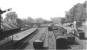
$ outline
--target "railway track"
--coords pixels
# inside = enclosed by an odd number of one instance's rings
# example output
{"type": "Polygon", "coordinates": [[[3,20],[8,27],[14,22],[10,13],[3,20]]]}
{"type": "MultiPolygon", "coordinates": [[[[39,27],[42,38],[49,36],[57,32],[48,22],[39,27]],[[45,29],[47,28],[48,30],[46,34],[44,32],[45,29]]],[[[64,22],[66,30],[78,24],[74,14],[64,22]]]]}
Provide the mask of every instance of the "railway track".
{"type": "Polygon", "coordinates": [[[38,28],[36,31],[32,32],[32,33],[21,40],[17,42],[14,46],[17,46],[13,48],[15,49],[19,49],[23,48],[26,43],[31,39],[38,33],[38,28]]]}
{"type": "MultiPolygon", "coordinates": [[[[26,36],[25,37],[23,36],[22,38],[20,35],[19,37],[21,37],[21,38],[19,38],[19,40],[18,39],[17,40],[15,39],[14,41],[9,41],[8,43],[6,43],[0,46],[0,49],[6,49],[7,50],[7,49],[15,49],[18,48],[21,43],[24,43],[25,40],[29,37],[30,38],[34,36],[34,34],[37,34],[35,32],[38,32],[38,30],[37,29],[33,31],[31,31],[31,33],[28,34],[26,34],[26,36]],[[34,33],[34,34],[33,33],[34,33]],[[16,40],[16,41],[15,40],[16,40]],[[18,44],[19,43],[19,44],[18,44]]],[[[21,34],[21,33],[18,33],[21,34]]],[[[26,33],[24,32],[24,33],[26,33]]],[[[27,30],[28,31],[28,30],[27,30]]],[[[25,34],[24,34],[25,35],[25,34]]]]}
{"type": "Polygon", "coordinates": [[[43,32],[44,34],[47,29],[48,28],[46,28],[38,28],[38,32],[31,38],[29,39],[28,37],[25,43],[22,47],[17,48],[17,49],[21,49],[26,50],[27,49],[31,50],[35,48],[33,48],[33,43],[36,39],[40,39],[43,34],[43,32]]]}
{"type": "MultiPolygon", "coordinates": [[[[24,38],[20,40],[19,41],[18,40],[13,41],[17,43],[14,43],[13,45],[7,46],[6,47],[11,47],[12,46],[12,48],[7,48],[7,49],[5,48],[3,48],[7,50],[8,49],[9,50],[9,49],[14,49],[14,50],[22,49],[22,50],[26,50],[26,49],[32,50],[32,49],[35,49],[33,48],[33,43],[36,39],[40,39],[41,37],[46,31],[50,32],[47,29],[47,27],[43,28],[41,27],[41,28],[39,28],[36,31],[32,32],[30,35],[26,36],[24,38]],[[17,42],[18,41],[18,42],[17,42]]],[[[71,47],[75,48],[72,45],[71,47]]],[[[27,32],[27,31],[24,31],[27,32]]],[[[67,35],[68,36],[68,35],[67,35]]],[[[20,39],[20,38],[19,38],[20,39]]],[[[75,45],[76,46],[76,45],[75,45]]]]}

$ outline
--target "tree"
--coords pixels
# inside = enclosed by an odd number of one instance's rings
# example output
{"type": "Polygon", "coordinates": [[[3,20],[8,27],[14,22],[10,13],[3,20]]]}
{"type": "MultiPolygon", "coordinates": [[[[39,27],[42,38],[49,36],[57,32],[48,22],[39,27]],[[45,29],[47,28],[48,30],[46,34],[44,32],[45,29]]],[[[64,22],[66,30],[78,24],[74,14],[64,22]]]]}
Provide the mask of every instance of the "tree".
{"type": "Polygon", "coordinates": [[[45,23],[43,22],[47,21],[42,18],[38,18],[34,21],[36,21],[36,23],[45,23]]]}
{"type": "Polygon", "coordinates": [[[76,4],[75,6],[71,8],[69,12],[66,12],[66,21],[69,22],[78,21],[76,22],[81,22],[81,23],[85,21],[86,19],[87,21],[87,15],[86,8],[86,4],[87,2],[86,2],[82,4],[80,3],[76,4]]]}
{"type": "Polygon", "coordinates": [[[63,18],[61,20],[61,24],[63,24],[67,22],[65,20],[67,19],[63,18]]]}
{"type": "Polygon", "coordinates": [[[18,18],[16,19],[17,25],[17,27],[21,28],[19,27],[24,27],[25,24],[24,23],[22,19],[18,18]]]}
{"type": "Polygon", "coordinates": [[[35,21],[32,17],[28,17],[27,21],[30,23],[34,23],[35,21]]]}
{"type": "Polygon", "coordinates": [[[16,12],[10,12],[6,14],[6,17],[3,22],[3,25],[10,28],[10,29],[14,29],[17,28],[17,21],[16,21],[18,16],[17,16],[16,12]],[[10,26],[7,26],[8,25],[10,26]]]}
{"type": "Polygon", "coordinates": [[[51,21],[56,24],[61,24],[62,18],[60,17],[53,17],[55,18],[51,18],[51,21]]]}
{"type": "MultiPolygon", "coordinates": [[[[73,8],[71,8],[69,12],[66,13],[67,20],[76,21],[81,21],[82,22],[86,20],[87,18],[86,13],[87,15],[86,10],[85,4],[81,4],[80,3],[76,4],[73,8]]],[[[85,3],[86,3],[86,2],[85,1],[85,3]]]]}

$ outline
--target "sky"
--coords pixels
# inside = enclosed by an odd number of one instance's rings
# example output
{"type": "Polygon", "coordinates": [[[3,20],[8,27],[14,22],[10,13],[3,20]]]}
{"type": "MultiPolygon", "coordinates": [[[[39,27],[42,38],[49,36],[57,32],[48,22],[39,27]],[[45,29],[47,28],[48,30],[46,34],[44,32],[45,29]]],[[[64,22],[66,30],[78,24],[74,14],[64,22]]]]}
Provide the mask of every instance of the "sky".
{"type": "MultiPolygon", "coordinates": [[[[55,17],[65,17],[65,12],[70,10],[70,8],[72,8],[75,4],[80,3],[82,3],[86,1],[87,0],[0,0],[0,8],[3,10],[10,8],[12,8],[12,11],[15,11],[18,15],[19,18],[24,19],[25,17],[25,19],[29,17],[31,17],[35,19],[38,18],[42,18],[48,20],[50,20],[50,18],[55,17]]],[[[5,13],[3,16],[5,17],[5,13]]]]}

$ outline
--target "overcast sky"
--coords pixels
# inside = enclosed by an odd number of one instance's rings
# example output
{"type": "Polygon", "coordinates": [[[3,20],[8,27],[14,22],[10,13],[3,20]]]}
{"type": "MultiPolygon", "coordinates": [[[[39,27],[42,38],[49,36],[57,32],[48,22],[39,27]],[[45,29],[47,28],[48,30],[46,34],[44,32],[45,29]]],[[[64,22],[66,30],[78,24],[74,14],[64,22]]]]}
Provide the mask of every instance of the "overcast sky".
{"type": "Polygon", "coordinates": [[[35,18],[40,18],[41,17],[48,20],[52,17],[64,17],[65,15],[65,11],[67,11],[73,6],[78,3],[82,3],[87,0],[0,0],[0,8],[4,10],[9,8],[13,8],[12,9],[14,12],[15,10],[18,15],[18,17],[23,19],[24,18],[30,17],[35,18]]]}

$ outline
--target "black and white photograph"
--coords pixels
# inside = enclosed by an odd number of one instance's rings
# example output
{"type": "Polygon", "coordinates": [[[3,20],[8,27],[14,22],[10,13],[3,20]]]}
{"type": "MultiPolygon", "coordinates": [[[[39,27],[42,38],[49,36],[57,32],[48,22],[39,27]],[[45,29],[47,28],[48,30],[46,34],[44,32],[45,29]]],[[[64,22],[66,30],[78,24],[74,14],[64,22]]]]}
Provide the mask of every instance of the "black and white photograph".
{"type": "Polygon", "coordinates": [[[0,50],[87,50],[87,0],[0,0],[0,50]]]}

